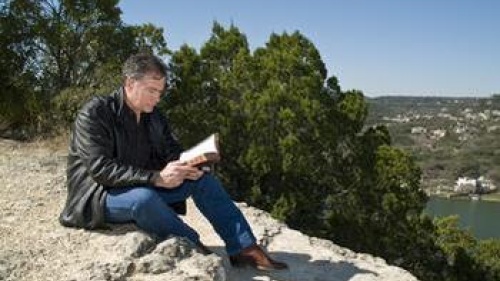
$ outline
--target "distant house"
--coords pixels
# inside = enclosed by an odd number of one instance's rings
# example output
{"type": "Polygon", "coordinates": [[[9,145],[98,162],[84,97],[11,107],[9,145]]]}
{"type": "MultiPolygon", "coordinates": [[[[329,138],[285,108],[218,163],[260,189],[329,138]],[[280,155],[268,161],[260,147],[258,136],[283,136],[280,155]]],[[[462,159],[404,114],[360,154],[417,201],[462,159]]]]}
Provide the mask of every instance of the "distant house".
{"type": "Polygon", "coordinates": [[[478,178],[478,180],[480,184],[480,188],[482,192],[487,193],[495,191],[497,188],[496,186],[491,179],[487,179],[483,176],[482,176],[478,178]]]}
{"type": "Polygon", "coordinates": [[[413,127],[411,130],[411,134],[423,134],[427,133],[427,129],[424,127],[413,127]]]}
{"type": "Polygon", "coordinates": [[[385,121],[391,121],[397,123],[406,123],[410,122],[410,118],[406,116],[403,116],[399,114],[394,118],[384,116],[382,119],[385,121]]]}
{"type": "Polygon", "coordinates": [[[494,184],[490,179],[486,179],[483,175],[476,179],[466,177],[462,177],[458,178],[454,187],[454,192],[459,193],[472,193],[476,194],[483,193],[489,193],[494,191],[498,188],[494,184]]]}
{"type": "Polygon", "coordinates": [[[455,128],[455,133],[458,134],[462,134],[466,132],[467,130],[467,126],[465,124],[461,123],[457,123],[456,127],[455,128]]]}
{"type": "Polygon", "coordinates": [[[476,193],[476,179],[474,179],[466,177],[459,177],[456,181],[456,183],[454,187],[454,192],[459,193],[476,193]]]}
{"type": "Polygon", "coordinates": [[[464,115],[466,120],[473,121],[474,121],[479,117],[475,114],[469,113],[467,113],[464,115]]]}
{"type": "Polygon", "coordinates": [[[479,118],[484,121],[490,120],[489,119],[489,114],[487,114],[482,112],[478,114],[478,118],[479,118]]]}
{"type": "Polygon", "coordinates": [[[439,139],[443,138],[446,134],[446,130],[438,129],[439,130],[435,130],[431,131],[431,134],[430,138],[433,139],[439,139]]]}
{"type": "Polygon", "coordinates": [[[458,118],[448,113],[438,113],[437,116],[438,117],[445,119],[448,119],[453,121],[457,121],[458,119],[458,118]]]}
{"type": "Polygon", "coordinates": [[[487,132],[492,132],[496,131],[500,129],[500,126],[498,125],[495,125],[487,127],[487,132]]]}

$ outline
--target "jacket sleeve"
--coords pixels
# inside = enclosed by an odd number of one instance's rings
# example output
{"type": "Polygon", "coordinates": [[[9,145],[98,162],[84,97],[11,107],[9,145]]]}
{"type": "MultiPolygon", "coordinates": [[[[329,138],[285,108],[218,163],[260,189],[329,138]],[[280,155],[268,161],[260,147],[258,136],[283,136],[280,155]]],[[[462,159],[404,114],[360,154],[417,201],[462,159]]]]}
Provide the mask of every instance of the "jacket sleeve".
{"type": "Polygon", "coordinates": [[[96,182],[104,186],[113,187],[127,186],[141,184],[148,185],[152,185],[156,172],[120,163],[113,155],[113,152],[116,148],[115,137],[113,131],[114,121],[113,117],[108,108],[101,102],[93,100],[79,113],[74,124],[73,135],[73,153],[76,153],[86,167],[89,174],[96,182]]]}

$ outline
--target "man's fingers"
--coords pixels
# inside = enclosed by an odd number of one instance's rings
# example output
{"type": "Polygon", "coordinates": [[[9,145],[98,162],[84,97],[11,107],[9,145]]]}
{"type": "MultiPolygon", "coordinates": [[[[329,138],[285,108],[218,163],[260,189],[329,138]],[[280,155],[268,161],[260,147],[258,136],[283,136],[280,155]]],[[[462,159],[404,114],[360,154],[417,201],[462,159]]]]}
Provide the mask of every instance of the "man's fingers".
{"type": "Polygon", "coordinates": [[[186,179],[192,180],[196,180],[200,178],[203,174],[203,171],[197,170],[194,172],[189,173],[186,175],[186,179]]]}
{"type": "Polygon", "coordinates": [[[167,166],[186,166],[186,163],[184,161],[174,160],[176,161],[172,161],[167,164],[167,166]]]}
{"type": "Polygon", "coordinates": [[[198,173],[199,171],[199,169],[198,168],[185,165],[183,166],[178,166],[174,167],[174,170],[185,175],[198,173]]]}
{"type": "Polygon", "coordinates": [[[191,180],[197,180],[203,175],[203,171],[199,170],[197,167],[193,167],[183,162],[179,161],[171,161],[160,173],[162,180],[166,183],[165,187],[170,188],[174,188],[182,184],[186,179],[191,180]]]}

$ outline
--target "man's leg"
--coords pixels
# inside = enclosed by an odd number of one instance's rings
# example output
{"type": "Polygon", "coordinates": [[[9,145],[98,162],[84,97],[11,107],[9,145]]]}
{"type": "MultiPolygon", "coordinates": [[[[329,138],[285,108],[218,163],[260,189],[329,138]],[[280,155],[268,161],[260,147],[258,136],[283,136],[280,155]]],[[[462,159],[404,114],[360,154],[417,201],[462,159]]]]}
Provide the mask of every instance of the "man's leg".
{"type": "Polygon", "coordinates": [[[247,221],[241,212],[227,194],[219,181],[210,174],[205,174],[202,178],[197,181],[189,181],[184,185],[190,185],[193,199],[199,209],[210,222],[216,231],[226,244],[226,250],[229,256],[229,260],[233,266],[250,266],[262,270],[277,270],[288,269],[288,264],[274,260],[256,244],[256,240],[247,221]]]}
{"type": "Polygon", "coordinates": [[[238,266],[250,265],[257,268],[266,270],[283,269],[287,268],[286,264],[272,259],[258,246],[248,223],[241,212],[235,205],[223,188],[219,181],[209,174],[205,174],[199,181],[187,181],[179,187],[174,189],[160,189],[149,187],[121,188],[111,189],[106,199],[106,221],[114,223],[135,222],[140,228],[162,240],[167,238],[171,234],[187,238],[201,247],[202,252],[207,251],[206,255],[211,252],[199,241],[199,236],[193,229],[186,225],[167,204],[181,201],[192,195],[195,203],[200,210],[211,223],[216,231],[226,244],[226,250],[230,257],[231,264],[238,266]]]}
{"type": "MultiPolygon", "coordinates": [[[[247,221],[241,212],[234,203],[226,192],[221,184],[215,177],[210,174],[206,174],[196,181],[186,181],[183,185],[188,185],[194,202],[203,215],[207,218],[218,234],[225,243],[228,255],[234,255],[240,252],[244,249],[256,243],[256,239],[247,221]]],[[[176,192],[175,188],[172,192],[176,192]]]]}
{"type": "MultiPolygon", "coordinates": [[[[196,244],[200,241],[198,233],[182,221],[179,217],[167,204],[162,198],[161,194],[163,190],[158,188],[150,187],[131,187],[127,188],[113,188],[108,191],[105,207],[105,218],[107,222],[114,223],[120,223],[133,222],[140,228],[160,241],[166,239],[170,235],[174,235],[187,238],[196,244]]],[[[187,198],[189,192],[178,192],[172,202],[178,202],[187,198]]]]}

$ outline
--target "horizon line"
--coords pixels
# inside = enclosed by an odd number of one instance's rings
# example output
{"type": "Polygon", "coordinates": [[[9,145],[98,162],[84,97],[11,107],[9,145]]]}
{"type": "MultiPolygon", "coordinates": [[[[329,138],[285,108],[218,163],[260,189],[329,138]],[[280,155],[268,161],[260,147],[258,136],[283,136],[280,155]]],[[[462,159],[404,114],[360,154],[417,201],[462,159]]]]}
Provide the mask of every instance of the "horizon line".
{"type": "Polygon", "coordinates": [[[500,95],[500,91],[499,93],[483,94],[474,94],[470,93],[466,94],[447,94],[425,93],[371,93],[362,93],[367,97],[371,98],[390,97],[422,97],[445,98],[491,98],[497,95],[500,95]]]}

